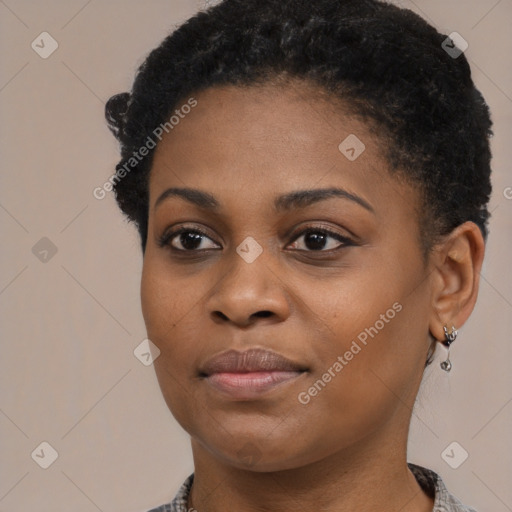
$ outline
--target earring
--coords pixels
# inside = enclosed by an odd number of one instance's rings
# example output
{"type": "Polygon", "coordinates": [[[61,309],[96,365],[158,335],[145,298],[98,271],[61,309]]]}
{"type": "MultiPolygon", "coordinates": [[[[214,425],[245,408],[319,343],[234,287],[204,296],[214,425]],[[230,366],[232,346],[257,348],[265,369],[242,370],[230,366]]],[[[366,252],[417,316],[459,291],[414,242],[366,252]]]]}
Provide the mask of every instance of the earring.
{"type": "Polygon", "coordinates": [[[452,364],[449,358],[450,345],[456,339],[458,332],[453,325],[450,333],[446,326],[442,327],[444,328],[445,341],[442,342],[445,347],[446,345],[448,352],[446,360],[440,363],[441,368],[445,371],[448,372],[452,369],[452,364]]]}

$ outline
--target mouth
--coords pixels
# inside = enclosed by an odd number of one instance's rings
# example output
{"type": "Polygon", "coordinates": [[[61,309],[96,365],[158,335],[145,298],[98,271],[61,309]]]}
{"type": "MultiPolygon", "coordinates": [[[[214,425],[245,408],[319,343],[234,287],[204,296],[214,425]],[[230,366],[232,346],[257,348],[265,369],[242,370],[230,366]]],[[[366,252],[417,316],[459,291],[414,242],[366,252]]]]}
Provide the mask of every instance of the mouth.
{"type": "Polygon", "coordinates": [[[291,361],[276,352],[260,349],[252,349],[241,353],[234,350],[229,350],[211,358],[200,371],[199,376],[205,380],[212,388],[226,396],[237,399],[246,400],[257,398],[264,394],[295,380],[307,371],[306,367],[291,361]]]}

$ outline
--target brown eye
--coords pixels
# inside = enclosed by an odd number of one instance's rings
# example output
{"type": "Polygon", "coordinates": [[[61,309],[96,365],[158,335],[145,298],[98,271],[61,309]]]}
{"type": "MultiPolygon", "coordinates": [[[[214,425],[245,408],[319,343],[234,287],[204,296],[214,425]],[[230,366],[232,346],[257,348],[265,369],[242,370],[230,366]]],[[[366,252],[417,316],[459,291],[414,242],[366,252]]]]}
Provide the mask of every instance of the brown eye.
{"type": "Polygon", "coordinates": [[[304,250],[310,252],[325,252],[338,249],[347,246],[354,245],[351,240],[337,233],[324,228],[310,228],[301,232],[298,237],[295,238],[294,244],[297,244],[297,240],[303,238],[304,240],[303,245],[305,248],[298,247],[299,250],[304,250]]]}
{"type": "Polygon", "coordinates": [[[193,229],[184,227],[177,230],[166,233],[161,237],[158,243],[160,247],[168,246],[177,251],[186,252],[193,252],[201,250],[206,250],[218,248],[218,247],[207,234],[197,228],[193,229]],[[207,246],[203,243],[205,239],[212,242],[213,246],[207,246]]]}

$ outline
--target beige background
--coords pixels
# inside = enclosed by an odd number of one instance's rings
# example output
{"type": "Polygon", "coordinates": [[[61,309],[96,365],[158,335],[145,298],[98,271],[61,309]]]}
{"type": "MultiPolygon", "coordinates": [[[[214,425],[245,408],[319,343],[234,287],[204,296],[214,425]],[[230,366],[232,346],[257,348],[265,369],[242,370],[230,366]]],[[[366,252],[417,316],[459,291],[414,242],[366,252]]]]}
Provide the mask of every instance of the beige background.
{"type": "MultiPolygon", "coordinates": [[[[90,0],[0,0],[1,75],[0,80],[0,132],[2,179],[0,198],[0,221],[2,236],[2,267],[0,275],[1,347],[0,400],[0,512],[122,511],[141,512],[169,500],[193,469],[188,437],[173,420],[162,398],[152,367],[142,365],[132,352],[146,336],[139,303],[141,256],[136,231],[123,220],[111,194],[100,202],[91,193],[110,176],[118,159],[117,144],[103,122],[104,103],[110,95],[129,89],[136,68],[147,53],[175,26],[202,6],[193,0],[90,0]],[[58,452],[58,459],[47,469],[42,469],[30,455],[45,440],[58,452]],[[42,31],[48,31],[60,47],[44,60],[30,46],[42,31]],[[50,239],[58,251],[44,263],[31,250],[43,237],[50,239]]],[[[478,306],[452,349],[453,370],[449,375],[440,370],[437,360],[427,371],[412,422],[409,459],[440,472],[451,491],[480,511],[504,512],[512,510],[512,454],[510,438],[512,430],[511,326],[512,309],[511,244],[512,222],[512,143],[512,91],[511,40],[512,0],[419,0],[401,2],[447,33],[458,31],[469,43],[467,54],[477,83],[491,107],[494,119],[492,223],[478,306]],[[456,440],[470,455],[458,469],[452,469],[441,456],[444,449],[456,440]]]]}

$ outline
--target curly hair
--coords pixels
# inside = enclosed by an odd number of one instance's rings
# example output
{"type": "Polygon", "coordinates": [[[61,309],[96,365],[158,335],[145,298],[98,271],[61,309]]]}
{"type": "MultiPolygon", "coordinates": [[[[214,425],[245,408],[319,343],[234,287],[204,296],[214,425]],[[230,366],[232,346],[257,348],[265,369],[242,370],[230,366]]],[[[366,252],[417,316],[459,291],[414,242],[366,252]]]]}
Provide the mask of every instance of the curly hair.
{"type": "Polygon", "coordinates": [[[490,174],[492,123],[488,106],[472,81],[470,67],[463,53],[455,57],[444,50],[447,38],[412,11],[376,0],[226,0],[204,11],[200,11],[170,34],[147,57],[138,70],[131,91],[112,96],[106,104],[105,118],[121,146],[121,160],[116,167],[114,189],[119,207],[138,228],[144,253],[146,245],[149,201],[148,185],[154,147],[142,158],[133,158],[157,127],[165,122],[184,98],[213,86],[232,85],[242,87],[283,83],[282,77],[307,81],[347,107],[351,114],[361,117],[384,144],[386,157],[392,173],[398,172],[419,190],[422,201],[418,207],[423,248],[428,250],[440,238],[465,221],[475,221],[486,240],[489,214],[487,205],[491,191],[490,174]]]}

